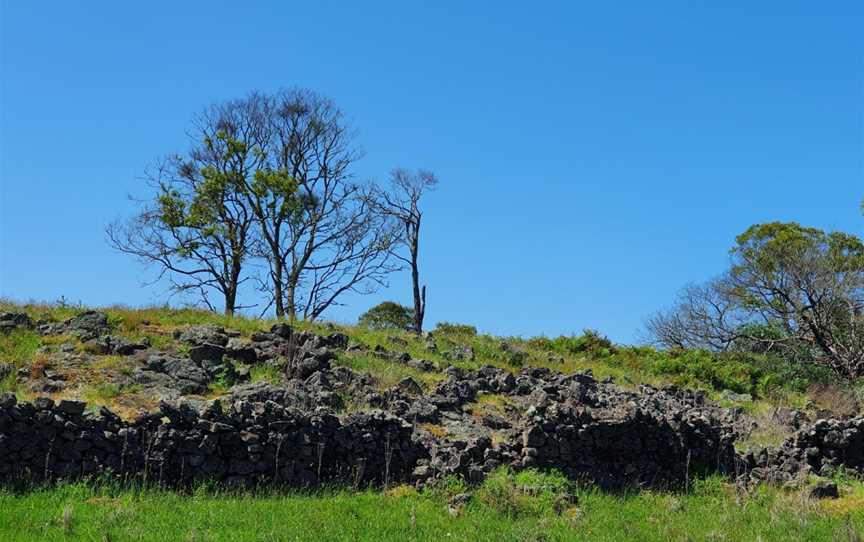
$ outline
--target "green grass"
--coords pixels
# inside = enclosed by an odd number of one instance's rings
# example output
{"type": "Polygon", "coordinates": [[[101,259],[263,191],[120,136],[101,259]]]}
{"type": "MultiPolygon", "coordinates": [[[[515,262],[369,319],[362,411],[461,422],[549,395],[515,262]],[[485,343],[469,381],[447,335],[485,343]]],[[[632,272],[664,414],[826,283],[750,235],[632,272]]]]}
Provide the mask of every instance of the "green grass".
{"type": "MultiPolygon", "coordinates": [[[[247,336],[256,331],[267,329],[275,320],[251,318],[240,315],[231,317],[205,310],[194,308],[174,308],[166,306],[143,307],[139,308],[116,305],[96,309],[106,313],[109,317],[109,322],[120,334],[141,337],[147,335],[146,330],[153,325],[159,326],[162,332],[168,332],[185,326],[209,324],[222,326],[240,331],[241,335],[247,336]]],[[[51,322],[61,322],[69,319],[90,307],[32,302],[20,303],[7,299],[0,299],[0,311],[25,311],[35,320],[45,320],[51,322]]]]}
{"type": "Polygon", "coordinates": [[[856,482],[846,485],[841,499],[821,503],[807,499],[800,493],[765,488],[741,497],[719,477],[696,482],[688,494],[648,491],[623,495],[606,494],[594,489],[576,487],[560,476],[527,471],[515,475],[505,470],[494,473],[462,508],[447,509],[451,495],[471,490],[455,479],[422,493],[403,486],[382,492],[325,491],[314,493],[235,493],[202,489],[188,494],[153,489],[123,490],[72,483],[51,489],[37,489],[21,494],[0,491],[0,540],[186,541],[393,540],[485,540],[492,541],[623,540],[759,540],[766,541],[809,540],[850,540],[864,529],[863,487],[856,482]]]}
{"type": "Polygon", "coordinates": [[[12,372],[0,381],[0,392],[14,392],[16,388],[16,374],[18,369],[31,366],[38,349],[42,344],[40,336],[33,331],[17,329],[8,334],[0,334],[0,363],[8,364],[13,368],[12,372]]]}
{"type": "Polygon", "coordinates": [[[339,356],[336,363],[350,368],[359,372],[366,372],[372,375],[381,389],[392,387],[405,378],[410,377],[422,385],[430,387],[435,383],[444,379],[444,374],[435,372],[426,372],[395,362],[367,354],[345,354],[339,356]]]}
{"type": "MultiPolygon", "coordinates": [[[[283,372],[280,368],[266,364],[255,364],[257,365],[248,366],[249,368],[250,383],[254,383],[263,382],[275,385],[277,385],[283,381],[283,372]]],[[[246,365],[238,365],[244,367],[246,365]]]]}
{"type": "Polygon", "coordinates": [[[84,397],[88,402],[102,404],[121,395],[122,391],[120,387],[115,383],[104,383],[98,384],[84,391],[84,397]]]}

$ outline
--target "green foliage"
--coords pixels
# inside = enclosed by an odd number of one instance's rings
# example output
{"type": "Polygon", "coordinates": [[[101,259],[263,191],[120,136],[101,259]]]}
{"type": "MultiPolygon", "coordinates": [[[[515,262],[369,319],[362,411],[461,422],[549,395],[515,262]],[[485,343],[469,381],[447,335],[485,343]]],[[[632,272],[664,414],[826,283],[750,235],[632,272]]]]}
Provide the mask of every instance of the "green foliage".
{"type": "Polygon", "coordinates": [[[251,188],[253,194],[260,202],[266,202],[270,212],[277,217],[290,219],[302,210],[297,193],[298,184],[286,170],[267,170],[259,170],[255,172],[251,188]]]}
{"type": "Polygon", "coordinates": [[[731,273],[734,280],[730,291],[743,306],[776,314],[778,318],[788,318],[787,314],[797,315],[825,309],[823,303],[842,302],[847,288],[859,286],[864,268],[864,243],[856,236],[840,232],[827,233],[819,229],[804,227],[796,223],[773,223],[753,225],[736,238],[737,245],[732,248],[733,263],[731,273]]]}
{"type": "Polygon", "coordinates": [[[624,349],[618,358],[640,357],[645,369],[658,376],[672,377],[673,382],[681,386],[694,387],[717,391],[728,390],[740,393],[747,393],[757,397],[769,397],[773,392],[783,390],[803,393],[815,382],[827,382],[833,378],[829,370],[813,364],[802,364],[790,362],[776,356],[738,352],[718,353],[701,350],[686,350],[658,351],[651,348],[624,349]]]}
{"type": "Polygon", "coordinates": [[[762,372],[752,364],[752,360],[741,356],[731,355],[726,356],[704,351],[691,350],[677,352],[661,353],[650,358],[649,370],[658,375],[674,375],[677,384],[692,387],[707,387],[714,390],[729,390],[739,393],[755,394],[762,372]]]}
{"type": "Polygon", "coordinates": [[[159,195],[157,199],[160,211],[160,218],[163,223],[170,228],[174,229],[182,227],[186,224],[186,205],[181,195],[178,191],[163,187],[163,192],[159,195]]]}
{"type": "Polygon", "coordinates": [[[515,368],[519,368],[523,367],[528,357],[527,353],[521,350],[513,350],[508,352],[506,358],[506,362],[511,366],[515,368]]]}
{"type": "Polygon", "coordinates": [[[650,347],[616,346],[596,331],[587,330],[580,336],[562,336],[552,339],[545,337],[532,338],[528,342],[529,346],[540,351],[579,356],[626,369],[632,376],[640,371],[685,387],[693,387],[715,391],[729,390],[738,393],[748,393],[756,397],[765,397],[778,390],[805,392],[813,383],[830,381],[832,377],[830,371],[823,367],[810,363],[800,363],[789,361],[772,354],[739,351],[724,353],[711,352],[703,350],[660,350],[650,347]]]}
{"type": "MultiPolygon", "coordinates": [[[[834,269],[839,272],[858,271],[864,269],[864,243],[856,236],[840,232],[826,233],[820,229],[804,227],[796,223],[775,222],[754,225],[736,238],[736,245],[731,251],[738,261],[733,267],[733,274],[743,272],[754,272],[767,275],[783,272],[790,266],[798,266],[817,255],[822,258],[834,269]]],[[[760,301],[754,298],[753,302],[759,305],[760,301]]]]}
{"type": "Polygon", "coordinates": [[[414,312],[412,308],[390,301],[385,301],[369,309],[369,310],[359,317],[358,325],[372,329],[384,330],[382,329],[403,330],[410,329],[414,323],[414,312]]]}
{"type": "Polygon", "coordinates": [[[568,337],[562,336],[551,339],[544,337],[535,337],[528,342],[533,347],[550,352],[557,352],[561,354],[586,354],[590,356],[599,358],[606,357],[613,355],[618,351],[613,343],[599,332],[592,329],[587,329],[582,332],[582,335],[572,335],[568,337]]]}
{"type": "Polygon", "coordinates": [[[477,331],[476,327],[470,325],[446,322],[437,323],[434,331],[439,334],[454,336],[477,336],[477,331]]]}
{"type": "MultiPolygon", "coordinates": [[[[182,193],[173,185],[162,184],[157,199],[159,206],[159,217],[163,224],[172,229],[186,228],[194,230],[204,237],[227,237],[235,243],[239,240],[231,238],[236,234],[224,221],[226,202],[234,200],[243,195],[247,191],[246,180],[242,171],[232,167],[231,164],[239,164],[244,162],[249,152],[247,144],[231,136],[224,131],[219,131],[215,138],[205,137],[204,146],[215,159],[203,166],[196,172],[192,162],[180,163],[177,167],[179,174],[191,181],[188,186],[192,189],[190,193],[182,193]]],[[[281,179],[280,175],[270,172],[266,172],[259,175],[263,180],[259,185],[268,186],[285,184],[274,179],[281,179]]],[[[190,254],[199,247],[193,236],[180,248],[190,254]]]]}
{"type": "Polygon", "coordinates": [[[228,366],[226,365],[216,374],[213,383],[217,389],[229,390],[236,382],[234,377],[236,373],[233,366],[228,366]]]}

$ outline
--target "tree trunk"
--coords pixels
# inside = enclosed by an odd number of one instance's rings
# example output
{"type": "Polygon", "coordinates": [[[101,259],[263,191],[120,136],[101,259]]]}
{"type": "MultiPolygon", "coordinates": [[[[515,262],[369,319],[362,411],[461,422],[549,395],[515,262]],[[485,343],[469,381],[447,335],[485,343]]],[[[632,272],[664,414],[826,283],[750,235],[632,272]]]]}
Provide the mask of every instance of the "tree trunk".
{"type": "Polygon", "coordinates": [[[419,228],[419,223],[412,237],[410,249],[411,255],[411,265],[412,281],[414,304],[414,331],[418,334],[422,333],[423,322],[425,314],[425,285],[421,289],[420,285],[418,264],[419,228]]]}
{"type": "Polygon", "coordinates": [[[297,317],[296,302],[295,298],[296,294],[296,284],[292,280],[287,286],[285,298],[285,310],[290,321],[296,321],[297,317]]]}
{"type": "Polygon", "coordinates": [[[271,276],[273,283],[273,297],[275,305],[275,310],[277,319],[284,319],[285,315],[283,292],[283,280],[282,276],[283,266],[280,258],[276,255],[271,276]]]}
{"type": "Polygon", "coordinates": [[[233,316],[235,311],[236,301],[236,285],[235,287],[231,287],[226,291],[224,295],[225,299],[225,307],[224,312],[226,316],[233,316]]]}
{"type": "Polygon", "coordinates": [[[232,253],[230,275],[225,293],[225,314],[228,316],[233,316],[236,308],[236,300],[242,268],[242,258],[237,256],[241,251],[239,247],[232,245],[232,253]]]}

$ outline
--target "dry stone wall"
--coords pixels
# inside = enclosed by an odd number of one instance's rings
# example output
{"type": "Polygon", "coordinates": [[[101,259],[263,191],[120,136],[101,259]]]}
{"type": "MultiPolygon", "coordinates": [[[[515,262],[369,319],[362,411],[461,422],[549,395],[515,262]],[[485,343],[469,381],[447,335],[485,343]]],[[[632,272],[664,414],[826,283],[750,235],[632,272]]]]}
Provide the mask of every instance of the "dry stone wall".
{"type": "Polygon", "coordinates": [[[204,480],[247,486],[262,483],[304,487],[331,483],[358,486],[408,480],[417,461],[426,455],[426,450],[412,439],[412,428],[401,419],[385,413],[356,414],[340,418],[330,414],[311,415],[273,403],[236,402],[227,412],[221,412],[216,401],[200,412],[185,402],[176,407],[164,403],[157,412],[132,423],[124,422],[106,410],[97,414],[85,413],[85,404],[77,401],[54,402],[46,397],[32,403],[18,403],[12,395],[0,398],[0,478],[6,481],[25,479],[71,479],[90,476],[111,476],[125,481],[140,480],[178,486],[204,480]]]}

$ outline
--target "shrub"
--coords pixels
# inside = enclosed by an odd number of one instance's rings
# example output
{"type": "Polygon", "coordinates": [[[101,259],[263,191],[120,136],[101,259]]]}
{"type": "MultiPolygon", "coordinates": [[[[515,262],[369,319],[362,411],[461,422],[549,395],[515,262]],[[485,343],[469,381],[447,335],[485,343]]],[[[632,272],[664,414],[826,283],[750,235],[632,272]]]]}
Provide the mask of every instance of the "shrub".
{"type": "Polygon", "coordinates": [[[582,335],[560,336],[554,339],[550,339],[546,337],[535,337],[528,341],[529,346],[544,351],[556,351],[563,354],[586,354],[594,358],[607,357],[615,354],[619,351],[609,339],[596,330],[584,329],[582,335]]]}
{"type": "Polygon", "coordinates": [[[519,350],[514,350],[508,353],[507,352],[506,360],[509,365],[513,367],[517,367],[522,368],[527,358],[527,354],[523,351],[519,350]]]}
{"type": "Polygon", "coordinates": [[[678,384],[688,386],[705,386],[717,390],[729,390],[739,393],[754,393],[760,372],[753,366],[743,361],[730,356],[723,356],[700,350],[662,352],[655,356],[649,368],[652,373],[660,375],[676,375],[678,384]]]}
{"type": "Polygon", "coordinates": [[[547,337],[543,336],[539,336],[531,338],[527,341],[529,346],[529,347],[540,350],[545,352],[554,350],[554,344],[552,340],[547,337]]]}
{"type": "Polygon", "coordinates": [[[683,350],[657,351],[650,348],[628,349],[638,351],[646,363],[647,371],[657,375],[671,375],[679,385],[705,387],[719,391],[724,389],[764,397],[777,390],[804,392],[814,383],[831,381],[833,377],[829,370],[816,365],[791,362],[775,356],[738,352],[717,353],[700,350],[683,350]]]}
{"type": "Polygon", "coordinates": [[[361,316],[358,321],[359,325],[372,329],[393,329],[406,330],[412,328],[414,321],[414,313],[413,309],[391,301],[385,301],[371,308],[361,316]]]}
{"type": "Polygon", "coordinates": [[[446,322],[440,322],[436,324],[435,331],[441,334],[449,335],[477,336],[477,331],[476,327],[470,325],[446,322]]]}

